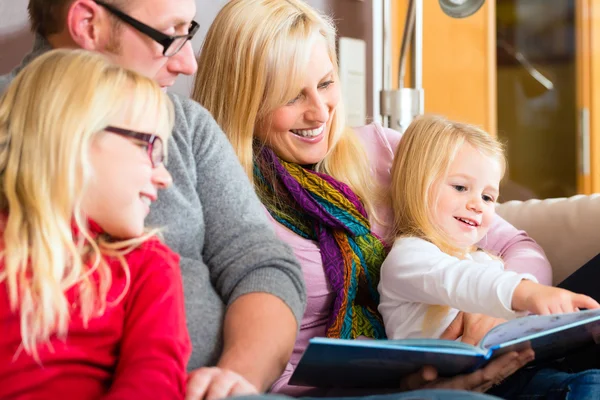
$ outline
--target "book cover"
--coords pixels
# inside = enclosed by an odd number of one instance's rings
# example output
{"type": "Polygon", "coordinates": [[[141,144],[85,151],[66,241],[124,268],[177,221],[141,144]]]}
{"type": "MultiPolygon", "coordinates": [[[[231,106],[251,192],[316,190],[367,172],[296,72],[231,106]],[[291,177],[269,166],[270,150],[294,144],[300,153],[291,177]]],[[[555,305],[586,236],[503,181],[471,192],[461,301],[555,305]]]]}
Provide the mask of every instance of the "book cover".
{"type": "Polygon", "coordinates": [[[563,357],[571,351],[600,341],[600,310],[589,310],[575,313],[541,316],[533,315],[508,321],[492,329],[476,347],[461,342],[436,339],[366,340],[353,340],[318,338],[311,339],[308,346],[290,380],[290,385],[311,386],[326,388],[392,388],[398,386],[402,376],[415,372],[426,365],[435,367],[441,376],[453,376],[470,372],[484,366],[489,360],[511,351],[532,348],[536,354],[536,362],[563,357]]]}

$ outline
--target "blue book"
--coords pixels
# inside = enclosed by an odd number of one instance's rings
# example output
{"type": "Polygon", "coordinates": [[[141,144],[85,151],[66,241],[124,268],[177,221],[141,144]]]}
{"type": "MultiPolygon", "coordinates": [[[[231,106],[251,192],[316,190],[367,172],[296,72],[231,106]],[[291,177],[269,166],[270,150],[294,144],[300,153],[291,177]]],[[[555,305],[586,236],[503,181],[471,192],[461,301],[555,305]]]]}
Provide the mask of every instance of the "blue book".
{"type": "Polygon", "coordinates": [[[473,371],[484,366],[491,360],[508,352],[532,348],[536,355],[536,362],[564,357],[569,352],[587,345],[600,342],[600,309],[563,314],[541,316],[533,315],[508,321],[494,328],[475,346],[456,341],[433,339],[373,340],[354,340],[319,338],[312,338],[289,382],[292,385],[328,388],[393,388],[398,386],[402,376],[415,372],[427,365],[435,367],[441,376],[449,377],[473,371]]]}

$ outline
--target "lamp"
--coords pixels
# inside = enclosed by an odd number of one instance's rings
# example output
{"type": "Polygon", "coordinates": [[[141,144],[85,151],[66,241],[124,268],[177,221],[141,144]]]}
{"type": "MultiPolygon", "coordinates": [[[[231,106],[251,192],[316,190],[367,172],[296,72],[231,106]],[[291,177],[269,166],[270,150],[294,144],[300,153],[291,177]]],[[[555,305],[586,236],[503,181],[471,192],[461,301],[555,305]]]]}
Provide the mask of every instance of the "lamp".
{"type": "MultiPolygon", "coordinates": [[[[384,125],[401,132],[405,130],[415,117],[423,113],[424,109],[424,94],[422,84],[422,55],[423,23],[423,0],[409,0],[408,10],[405,23],[400,52],[398,82],[399,89],[391,89],[391,67],[390,50],[391,0],[384,0],[384,74],[383,89],[380,93],[380,104],[384,125]],[[412,88],[404,88],[405,68],[405,60],[410,41],[413,41],[412,52],[412,76],[411,82],[412,88]]],[[[453,18],[463,18],[471,15],[481,8],[486,0],[439,0],[439,4],[444,13],[453,18]]]]}
{"type": "Polygon", "coordinates": [[[441,8],[445,14],[453,18],[462,18],[467,17],[475,13],[484,4],[485,0],[438,0],[441,8]]]}

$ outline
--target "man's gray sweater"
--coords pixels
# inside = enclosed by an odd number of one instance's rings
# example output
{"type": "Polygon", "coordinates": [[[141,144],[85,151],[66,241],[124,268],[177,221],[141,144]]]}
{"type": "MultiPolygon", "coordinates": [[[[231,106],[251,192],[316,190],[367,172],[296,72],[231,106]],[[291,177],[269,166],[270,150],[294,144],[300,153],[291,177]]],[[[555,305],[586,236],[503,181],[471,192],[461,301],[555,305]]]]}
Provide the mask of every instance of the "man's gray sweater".
{"type": "MultiPolygon", "coordinates": [[[[241,295],[253,292],[267,292],[280,298],[291,308],[299,324],[303,313],[306,299],[301,269],[289,247],[277,239],[264,211],[229,142],[210,114],[197,103],[178,95],[170,95],[175,111],[175,125],[172,137],[169,141],[167,170],[172,174],[174,184],[168,189],[159,192],[158,200],[152,205],[146,225],[164,228],[163,232],[166,243],[181,256],[181,268],[183,276],[188,326],[193,345],[193,352],[188,369],[216,364],[222,350],[222,328],[226,308],[241,295]]],[[[38,36],[33,50],[16,69],[8,75],[0,77],[0,94],[23,66],[34,58],[50,49],[48,43],[38,36]]]]}

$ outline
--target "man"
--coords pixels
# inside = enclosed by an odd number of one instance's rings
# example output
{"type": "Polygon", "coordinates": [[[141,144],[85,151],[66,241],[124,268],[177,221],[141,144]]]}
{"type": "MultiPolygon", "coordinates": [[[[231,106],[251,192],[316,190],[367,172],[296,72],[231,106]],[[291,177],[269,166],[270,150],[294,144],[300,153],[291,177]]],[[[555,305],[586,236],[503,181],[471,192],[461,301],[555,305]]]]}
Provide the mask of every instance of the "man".
{"type": "MultiPolygon", "coordinates": [[[[181,266],[185,289],[188,325],[194,348],[189,367],[193,370],[188,381],[188,397],[220,398],[227,395],[262,392],[280,375],[290,356],[305,303],[305,292],[301,270],[289,248],[276,239],[265,213],[225,136],[206,110],[190,100],[171,94],[176,113],[173,137],[170,141],[168,168],[175,182],[172,188],[163,192],[152,206],[148,221],[149,225],[165,227],[164,234],[167,243],[181,255],[181,266]]],[[[198,29],[193,19],[196,9],[194,0],[31,0],[28,7],[33,30],[37,33],[34,49],[14,71],[0,79],[1,93],[16,73],[35,57],[53,48],[76,47],[104,53],[118,64],[153,78],[165,89],[172,85],[179,74],[192,75],[196,70],[196,60],[189,40],[198,29]]]]}

